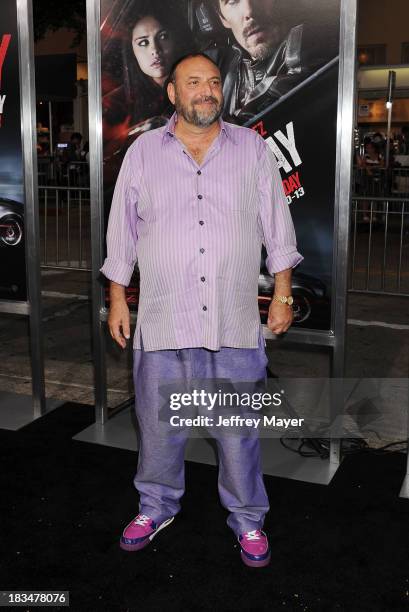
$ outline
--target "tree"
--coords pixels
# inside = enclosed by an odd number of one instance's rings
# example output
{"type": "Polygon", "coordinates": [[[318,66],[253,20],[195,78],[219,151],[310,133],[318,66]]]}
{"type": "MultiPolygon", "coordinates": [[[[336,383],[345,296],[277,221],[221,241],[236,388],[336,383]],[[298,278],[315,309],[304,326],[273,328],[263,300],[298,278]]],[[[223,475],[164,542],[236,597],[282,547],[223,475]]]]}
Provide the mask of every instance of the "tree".
{"type": "Polygon", "coordinates": [[[48,0],[33,0],[33,17],[34,35],[35,41],[41,40],[45,37],[47,30],[56,31],[62,28],[68,29],[74,32],[75,36],[72,45],[74,47],[80,43],[86,31],[86,0],[59,0],[55,2],[48,0]]]}

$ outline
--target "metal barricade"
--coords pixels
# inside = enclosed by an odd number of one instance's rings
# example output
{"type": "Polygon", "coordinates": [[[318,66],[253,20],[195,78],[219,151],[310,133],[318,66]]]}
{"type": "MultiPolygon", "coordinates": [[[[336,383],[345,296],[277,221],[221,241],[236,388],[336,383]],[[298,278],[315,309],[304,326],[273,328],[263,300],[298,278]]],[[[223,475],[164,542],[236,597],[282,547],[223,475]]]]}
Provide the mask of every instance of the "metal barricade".
{"type": "MultiPolygon", "coordinates": [[[[349,291],[409,296],[409,168],[394,168],[387,183],[385,173],[383,186],[365,179],[366,173],[356,167],[355,179],[359,179],[360,193],[352,197],[351,240],[349,278],[349,291]],[[387,191],[388,187],[398,193],[400,197],[385,195],[376,195],[372,192],[387,191]]],[[[41,231],[42,267],[91,271],[90,224],[90,190],[88,184],[75,186],[42,184],[39,188],[39,200],[41,231]]],[[[84,162],[72,163],[76,167],[72,176],[68,172],[65,176],[67,182],[88,182],[88,165],[84,162]]],[[[51,181],[54,175],[61,183],[65,178],[58,174],[59,170],[54,166],[53,171],[44,163],[43,170],[51,181]]]]}
{"type": "Polygon", "coordinates": [[[50,156],[38,156],[37,160],[38,176],[38,183],[42,185],[48,185],[53,183],[55,176],[55,164],[54,159],[50,156]]]}
{"type": "Polygon", "coordinates": [[[393,196],[400,197],[405,197],[409,199],[409,167],[396,167],[392,169],[391,192],[393,196]]]}
{"type": "Polygon", "coordinates": [[[89,166],[87,162],[83,161],[69,161],[65,162],[58,162],[57,175],[58,185],[66,185],[70,187],[89,187],[89,166]]]}
{"type": "Polygon", "coordinates": [[[46,186],[51,185],[61,187],[61,186],[74,187],[89,187],[89,165],[87,161],[68,161],[59,157],[43,156],[39,156],[37,163],[38,181],[39,185],[46,186]]]}
{"type": "Polygon", "coordinates": [[[383,197],[381,196],[409,197],[409,167],[402,167],[392,167],[388,170],[384,168],[375,167],[370,169],[357,167],[354,167],[353,172],[354,179],[353,182],[353,190],[355,195],[360,196],[383,197]]]}
{"type": "Polygon", "coordinates": [[[352,199],[351,239],[350,258],[349,291],[354,291],[404,296],[409,296],[409,198],[388,196],[378,197],[369,195],[354,195],[352,199]]]}
{"type": "Polygon", "coordinates": [[[91,271],[90,191],[89,187],[74,187],[41,185],[39,189],[40,234],[42,251],[41,262],[42,267],[91,271]]]}
{"type": "Polygon", "coordinates": [[[378,197],[388,194],[390,183],[390,173],[384,168],[373,168],[369,169],[357,167],[354,167],[353,176],[353,187],[354,193],[360,196],[363,195],[368,195],[378,197]]]}

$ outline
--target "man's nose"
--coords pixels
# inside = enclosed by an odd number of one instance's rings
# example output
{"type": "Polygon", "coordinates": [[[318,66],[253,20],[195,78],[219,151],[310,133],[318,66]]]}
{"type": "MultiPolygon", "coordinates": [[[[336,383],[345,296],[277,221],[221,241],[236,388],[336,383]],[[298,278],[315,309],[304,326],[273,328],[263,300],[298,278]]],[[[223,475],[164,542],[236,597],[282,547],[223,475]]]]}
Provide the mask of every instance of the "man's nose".
{"type": "Polygon", "coordinates": [[[202,84],[201,90],[201,94],[204,95],[208,96],[213,95],[213,91],[212,87],[210,83],[206,81],[205,80],[202,84]]]}
{"type": "Polygon", "coordinates": [[[246,20],[250,20],[250,19],[254,18],[255,10],[255,5],[257,1],[258,0],[242,0],[242,7],[244,16],[246,20]]]}

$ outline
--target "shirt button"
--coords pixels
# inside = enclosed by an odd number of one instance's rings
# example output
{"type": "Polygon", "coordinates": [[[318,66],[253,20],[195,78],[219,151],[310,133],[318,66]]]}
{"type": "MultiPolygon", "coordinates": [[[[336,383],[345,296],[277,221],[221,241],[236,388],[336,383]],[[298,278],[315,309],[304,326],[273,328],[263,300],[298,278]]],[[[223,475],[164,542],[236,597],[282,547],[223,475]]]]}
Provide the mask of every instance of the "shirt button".
{"type": "Polygon", "coordinates": [[[204,253],[205,251],[205,249],[204,248],[200,248],[200,253],[204,253]]]}
{"type": "Polygon", "coordinates": [[[197,172],[198,175],[201,175],[201,171],[199,169],[197,172]]]}
{"type": "Polygon", "coordinates": [[[207,307],[205,306],[204,305],[202,309],[204,310],[202,311],[207,311],[207,307]]]}
{"type": "Polygon", "coordinates": [[[204,197],[200,194],[197,196],[199,200],[200,200],[204,197]]]}
{"type": "Polygon", "coordinates": [[[203,225],[204,223],[203,219],[202,221],[201,219],[199,222],[200,225],[203,225]]]}
{"type": "Polygon", "coordinates": [[[205,277],[203,276],[199,279],[203,282],[205,282],[205,277]]]}

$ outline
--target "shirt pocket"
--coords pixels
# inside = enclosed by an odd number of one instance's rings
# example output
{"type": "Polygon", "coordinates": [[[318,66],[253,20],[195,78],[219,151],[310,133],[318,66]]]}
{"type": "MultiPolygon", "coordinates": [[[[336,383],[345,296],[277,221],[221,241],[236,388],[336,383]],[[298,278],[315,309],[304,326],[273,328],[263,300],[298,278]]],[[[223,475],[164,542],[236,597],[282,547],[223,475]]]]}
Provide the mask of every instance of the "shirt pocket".
{"type": "Polygon", "coordinates": [[[258,211],[258,198],[257,185],[254,177],[254,173],[248,172],[243,172],[233,181],[227,181],[226,190],[227,197],[226,200],[226,208],[229,212],[236,213],[250,214],[255,215],[258,211]]]}

